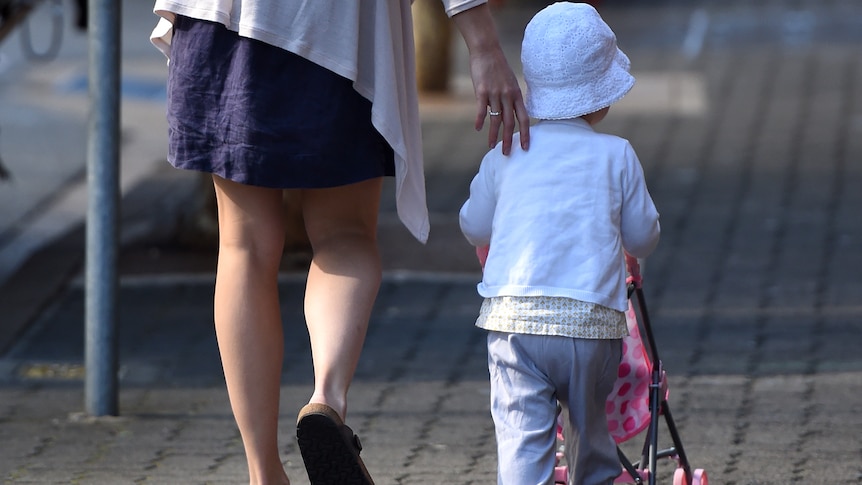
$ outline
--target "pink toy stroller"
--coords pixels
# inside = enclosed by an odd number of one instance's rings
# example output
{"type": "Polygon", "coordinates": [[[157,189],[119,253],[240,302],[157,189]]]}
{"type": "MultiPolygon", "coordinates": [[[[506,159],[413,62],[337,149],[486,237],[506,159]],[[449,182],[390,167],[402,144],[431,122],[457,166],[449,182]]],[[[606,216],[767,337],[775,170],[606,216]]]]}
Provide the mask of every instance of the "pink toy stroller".
{"type": "MultiPolygon", "coordinates": [[[[614,483],[656,485],[657,460],[667,458],[677,462],[677,467],[673,476],[673,485],[708,485],[707,473],[701,469],[692,470],[673,420],[667,400],[668,394],[667,378],[659,356],[650,324],[643,294],[639,263],[636,258],[626,255],[626,264],[630,275],[627,281],[630,299],[627,318],[630,335],[623,340],[623,356],[614,390],[607,400],[607,410],[609,429],[617,444],[624,443],[647,429],[641,459],[634,463],[617,447],[623,471],[614,483]],[[658,450],[659,416],[664,417],[673,445],[670,449],[658,450]],[[641,324],[647,338],[648,348],[643,345],[638,317],[631,302],[631,294],[637,297],[641,324]]],[[[567,484],[568,468],[558,464],[555,470],[555,484],[567,484]]],[[[558,426],[558,439],[562,441],[561,427],[558,426]]],[[[558,461],[563,453],[558,453],[558,461]]]]}

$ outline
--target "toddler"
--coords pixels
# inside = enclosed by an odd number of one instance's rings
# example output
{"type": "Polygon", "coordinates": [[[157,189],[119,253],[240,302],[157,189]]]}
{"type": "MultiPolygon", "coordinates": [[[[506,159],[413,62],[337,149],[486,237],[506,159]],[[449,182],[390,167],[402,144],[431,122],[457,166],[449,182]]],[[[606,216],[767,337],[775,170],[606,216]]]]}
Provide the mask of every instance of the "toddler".
{"type": "Polygon", "coordinates": [[[485,156],[460,212],[460,226],[467,240],[478,249],[490,245],[478,291],[484,298],[476,325],[488,331],[487,343],[491,388],[491,408],[498,448],[498,485],[553,484],[557,409],[560,404],[570,485],[610,485],[621,470],[615,444],[608,431],[605,402],[614,385],[621,356],[621,339],[627,335],[625,312],[627,308],[625,252],[643,259],[655,248],[659,238],[659,216],[646,187],[642,167],[629,141],[616,136],[597,133],[593,128],[633,86],[629,60],[617,47],[615,35],[593,7],[580,3],[559,2],[543,9],[527,24],[521,54],[527,88],[527,111],[537,121],[530,129],[530,151],[516,150],[504,157],[499,144],[485,156]]]}

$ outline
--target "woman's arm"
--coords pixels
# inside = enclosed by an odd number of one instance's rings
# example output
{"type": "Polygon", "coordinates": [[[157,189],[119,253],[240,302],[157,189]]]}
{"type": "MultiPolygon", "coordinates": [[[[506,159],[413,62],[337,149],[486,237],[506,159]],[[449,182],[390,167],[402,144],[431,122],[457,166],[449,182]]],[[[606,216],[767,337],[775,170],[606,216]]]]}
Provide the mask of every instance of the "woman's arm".
{"type": "Polygon", "coordinates": [[[481,4],[452,16],[453,21],[464,39],[469,52],[471,72],[477,103],[476,130],[481,130],[484,124],[485,116],[492,112],[497,112],[501,115],[490,116],[489,135],[488,141],[491,148],[496,145],[501,125],[503,129],[502,153],[509,155],[516,121],[520,131],[520,142],[522,149],[526,150],[529,146],[529,117],[525,107],[521,90],[516,77],[503,52],[490,10],[487,4],[481,4]]]}

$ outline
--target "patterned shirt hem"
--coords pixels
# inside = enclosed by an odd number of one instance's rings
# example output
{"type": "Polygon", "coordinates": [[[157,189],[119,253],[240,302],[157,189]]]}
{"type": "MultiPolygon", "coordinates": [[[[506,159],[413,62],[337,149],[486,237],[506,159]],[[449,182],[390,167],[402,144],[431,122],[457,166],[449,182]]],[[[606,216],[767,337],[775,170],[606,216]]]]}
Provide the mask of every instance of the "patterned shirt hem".
{"type": "Polygon", "coordinates": [[[620,339],[628,335],[625,313],[597,304],[564,297],[550,297],[546,296],[526,297],[503,296],[484,299],[476,325],[486,330],[512,333],[558,336],[573,338],[596,339],[620,339]]]}

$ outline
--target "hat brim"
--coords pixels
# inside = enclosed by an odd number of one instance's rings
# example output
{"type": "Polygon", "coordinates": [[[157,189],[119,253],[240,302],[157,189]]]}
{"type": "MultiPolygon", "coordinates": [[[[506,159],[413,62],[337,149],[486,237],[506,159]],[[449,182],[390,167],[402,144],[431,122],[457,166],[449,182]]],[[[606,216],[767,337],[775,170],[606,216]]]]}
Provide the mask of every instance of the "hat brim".
{"type": "Polygon", "coordinates": [[[564,86],[548,86],[536,87],[527,82],[526,106],[528,113],[532,118],[541,119],[568,119],[575,118],[598,111],[615,103],[624,97],[632,88],[635,82],[634,78],[629,72],[630,62],[628,58],[621,50],[617,48],[617,54],[603,75],[586,84],[575,84],[564,86]]]}

